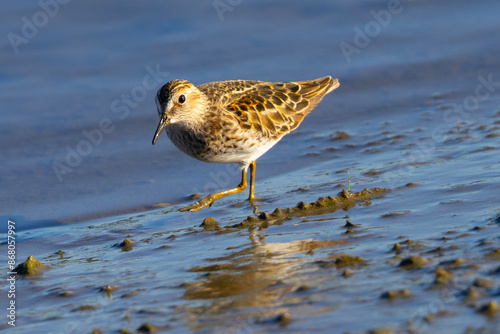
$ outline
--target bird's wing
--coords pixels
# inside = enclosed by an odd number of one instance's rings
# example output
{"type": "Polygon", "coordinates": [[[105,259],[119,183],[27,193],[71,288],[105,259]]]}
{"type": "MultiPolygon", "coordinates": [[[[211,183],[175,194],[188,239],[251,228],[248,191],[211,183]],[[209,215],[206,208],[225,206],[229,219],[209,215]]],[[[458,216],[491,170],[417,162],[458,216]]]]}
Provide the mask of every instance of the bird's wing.
{"type": "Polygon", "coordinates": [[[269,139],[277,139],[298,127],[304,118],[320,101],[326,94],[338,87],[338,80],[330,77],[324,77],[314,80],[297,82],[279,83],[251,81],[236,81],[232,82],[236,90],[231,90],[230,96],[221,100],[219,107],[236,118],[243,129],[253,129],[269,139]]]}

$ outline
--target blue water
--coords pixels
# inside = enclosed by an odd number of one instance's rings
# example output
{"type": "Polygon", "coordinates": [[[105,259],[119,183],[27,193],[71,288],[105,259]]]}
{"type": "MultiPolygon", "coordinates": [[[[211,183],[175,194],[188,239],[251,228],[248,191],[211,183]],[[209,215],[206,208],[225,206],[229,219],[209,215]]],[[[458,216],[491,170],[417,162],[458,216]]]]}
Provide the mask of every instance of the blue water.
{"type": "MultiPolygon", "coordinates": [[[[426,95],[449,89],[456,89],[467,92],[473,89],[477,76],[491,73],[497,68],[498,37],[493,33],[498,26],[494,2],[449,2],[452,6],[427,2],[404,2],[390,11],[387,3],[382,1],[292,3],[270,2],[245,3],[221,9],[219,15],[212,2],[164,4],[160,2],[144,4],[132,2],[83,3],[73,1],[58,5],[57,13],[43,24],[43,9],[37,4],[10,4],[2,13],[2,67],[1,84],[2,116],[0,120],[1,158],[2,212],[23,222],[25,228],[82,220],[87,218],[140,209],[156,202],[178,202],[208,173],[225,167],[203,164],[185,157],[166,140],[154,148],[150,143],[157,122],[153,95],[163,83],[175,78],[184,78],[196,83],[237,78],[280,81],[308,79],[328,75],[340,78],[342,86],[328,101],[337,107],[321,105],[301,127],[302,131],[327,131],[347,127],[343,121],[393,117],[389,108],[373,110],[374,101],[387,106],[412,100],[412,108],[426,95]],[[109,133],[95,134],[95,143],[91,143],[82,131],[100,131],[99,122],[109,120],[109,133]],[[378,12],[382,23],[377,25],[372,11],[378,12]],[[24,17],[37,31],[32,36],[24,17]],[[348,44],[357,51],[340,46],[348,44]],[[358,36],[360,31],[365,32],[364,39],[358,36]]],[[[263,178],[281,172],[272,169],[275,161],[292,162],[294,157],[281,156],[273,159],[265,156],[258,171],[263,178]]],[[[287,139],[274,152],[287,151],[287,139]]]]}
{"type": "MultiPolygon", "coordinates": [[[[345,186],[348,169],[356,191],[368,187],[398,188],[411,181],[421,186],[385,197],[379,204],[354,209],[354,216],[368,226],[367,237],[342,250],[382,256],[399,235],[409,235],[431,246],[449,230],[469,231],[469,224],[482,224],[498,214],[499,165],[498,140],[500,93],[500,39],[498,35],[500,6],[498,1],[270,1],[106,1],[68,1],[64,4],[54,1],[5,2],[0,13],[0,160],[0,232],[6,232],[7,218],[17,222],[19,262],[30,254],[45,262],[56,261],[49,255],[61,248],[73,250],[76,264],[51,263],[61,271],[70,289],[77,289],[85,270],[95,270],[96,277],[87,284],[95,288],[111,280],[104,280],[107,261],[119,264],[126,273],[142,262],[152,267],[162,258],[146,248],[129,259],[108,253],[114,243],[122,241],[129,232],[144,241],[149,233],[182,234],[185,242],[169,252],[170,267],[163,265],[154,281],[156,290],[174,300],[161,311],[173,317],[170,307],[182,298],[174,285],[198,279],[185,270],[224,255],[224,249],[232,245],[246,250],[249,236],[240,232],[201,238],[190,234],[206,216],[214,216],[222,225],[235,223],[252,213],[242,194],[226,199],[210,208],[189,216],[173,213],[179,206],[191,202],[186,196],[233,187],[241,176],[233,167],[199,162],[179,152],[164,136],[154,147],[151,142],[158,120],[153,96],[165,82],[182,77],[196,84],[219,80],[244,79],[275,81],[307,80],[328,75],[339,78],[341,85],[306,118],[298,130],[286,137],[258,161],[256,190],[264,212],[335,193],[345,186]],[[411,216],[380,221],[381,214],[409,210],[411,216]],[[335,131],[344,131],[352,136],[346,141],[331,140],[335,131]],[[93,256],[98,259],[94,267],[78,266],[93,256]],[[132,227],[114,227],[132,216],[132,227]],[[102,233],[86,233],[88,226],[100,226],[102,233]],[[367,174],[371,169],[381,172],[373,177],[367,174]],[[305,187],[311,192],[292,192],[305,187]],[[162,276],[168,289],[162,291],[162,276]]],[[[349,307],[336,318],[334,308],[342,308],[342,299],[322,302],[325,318],[303,315],[290,330],[328,332],[336,323],[343,331],[360,331],[409,320],[405,312],[391,315],[392,309],[372,315],[369,322],[350,326],[349,307]]],[[[79,315],[49,292],[62,284],[54,273],[30,293],[50,296],[47,301],[26,311],[31,322],[41,322],[58,333],[69,317],[77,324],[79,315]]],[[[343,232],[322,222],[306,225],[300,220],[270,228],[270,242],[285,243],[343,232]]],[[[110,302],[109,308],[102,303],[103,317],[97,317],[96,326],[111,332],[126,325],[123,320],[105,320],[124,317],[121,308],[110,302]]],[[[464,323],[494,328],[495,321],[461,308],[455,310],[464,323]]],[[[383,261],[352,284],[359,286],[375,272],[379,280],[372,282],[376,296],[385,282],[383,261]]],[[[209,319],[196,319],[200,332],[233,328],[221,319],[232,313],[220,313],[213,328],[209,319]]],[[[406,307],[412,311],[430,303],[426,287],[420,285],[422,294],[406,307]]],[[[173,330],[196,330],[184,308],[173,330]]],[[[472,244],[481,242],[473,238],[458,256],[477,250],[472,244]]],[[[352,304],[366,314],[371,307],[382,307],[377,304],[352,304]]],[[[422,332],[436,332],[446,327],[443,320],[422,332]]],[[[493,246],[498,245],[498,230],[487,231],[493,246]]],[[[265,324],[255,327],[267,331],[279,330],[265,324]]],[[[409,279],[396,271],[394,281],[409,279]]],[[[489,278],[495,281],[490,296],[498,287],[498,277],[489,278]]],[[[139,286],[139,277],[130,279],[131,286],[139,286]]],[[[318,279],[321,285],[332,278],[327,275],[318,279]]],[[[363,299],[348,287],[350,297],[363,299]]],[[[346,212],[327,217],[340,220],[346,212]]],[[[134,299],[125,299],[125,308],[133,304],[134,299]]],[[[186,309],[199,305],[183,301],[186,309]]],[[[94,292],[78,292],[81,299],[94,292]]],[[[23,302],[33,304],[28,294],[23,302]]],[[[19,284],[29,290],[27,280],[19,284]]],[[[311,269],[301,266],[302,274],[311,269]]]]}

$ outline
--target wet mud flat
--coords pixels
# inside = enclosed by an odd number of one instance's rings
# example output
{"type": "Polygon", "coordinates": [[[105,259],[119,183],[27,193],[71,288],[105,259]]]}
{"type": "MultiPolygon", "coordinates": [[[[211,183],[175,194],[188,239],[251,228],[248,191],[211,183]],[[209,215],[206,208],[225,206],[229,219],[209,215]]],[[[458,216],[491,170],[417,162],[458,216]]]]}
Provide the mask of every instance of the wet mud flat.
{"type": "Polygon", "coordinates": [[[18,328],[24,331],[37,330],[78,333],[209,332],[317,332],[379,333],[495,333],[499,327],[500,249],[500,209],[495,199],[500,185],[498,173],[498,141],[500,112],[492,112],[483,120],[448,126],[446,140],[419,161],[406,161],[406,152],[418,146],[419,140],[428,138],[427,130],[416,127],[402,130],[392,123],[366,124],[346,136],[336,133],[314,134],[315,147],[308,151],[333,159],[258,183],[258,191],[264,195],[259,204],[260,213],[252,214],[253,207],[241,197],[229,197],[198,213],[177,213],[181,205],[168,206],[134,215],[115,217],[69,226],[30,231],[22,248],[44,266],[34,274],[20,268],[17,287],[24,293],[18,299],[24,305],[18,328]],[[348,180],[346,171],[332,166],[349,165],[347,158],[359,161],[350,168],[351,192],[346,191],[348,180]],[[405,168],[396,167],[394,162],[406,163],[405,168]]]}

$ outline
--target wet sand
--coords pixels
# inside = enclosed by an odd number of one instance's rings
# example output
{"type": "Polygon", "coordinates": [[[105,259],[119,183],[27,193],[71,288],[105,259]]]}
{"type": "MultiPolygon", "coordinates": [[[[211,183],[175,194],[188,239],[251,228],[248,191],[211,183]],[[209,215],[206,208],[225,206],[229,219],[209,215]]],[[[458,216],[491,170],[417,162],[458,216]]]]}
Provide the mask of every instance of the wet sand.
{"type": "MultiPolygon", "coordinates": [[[[500,278],[500,207],[497,201],[500,187],[500,77],[498,73],[500,44],[492,31],[499,25],[491,2],[404,2],[402,11],[348,61],[339,46],[343,42],[355,45],[355,29],[375,20],[370,11],[387,9],[387,4],[360,1],[355,4],[307,4],[292,1],[286,8],[275,2],[242,3],[226,13],[222,22],[210,2],[196,9],[184,4],[167,11],[127,4],[121,11],[136,18],[130,21],[103,13],[94,15],[90,25],[76,18],[92,9],[88,4],[70,3],[17,53],[2,56],[12,61],[2,82],[4,106],[17,112],[3,114],[1,121],[2,186],[6,188],[1,214],[17,223],[17,264],[32,256],[29,267],[19,268],[16,329],[0,322],[0,331],[19,333],[139,333],[143,332],[258,333],[496,333],[500,325],[499,294],[500,278]],[[164,136],[154,148],[150,144],[157,122],[153,89],[122,119],[111,107],[114,100],[136,88],[157,64],[172,78],[183,77],[197,83],[225,79],[297,80],[330,75],[340,78],[341,87],[327,98],[308,116],[302,125],[257,161],[257,214],[244,193],[217,200],[212,207],[191,214],[176,211],[194,200],[189,195],[229,188],[240,182],[236,166],[203,164],[181,154],[164,136]],[[103,130],[102,141],[59,181],[52,164],[65,161],[68,147],[75,149],[86,138],[82,130],[103,130]],[[55,42],[59,37],[71,45],[63,27],[81,40],[81,46],[65,49],[55,42]],[[42,69],[25,65],[39,58],[42,51],[50,58],[42,69]],[[247,26],[258,16],[270,19],[250,33],[247,26]],[[99,122],[108,117],[116,128],[106,134],[99,122]]],[[[2,21],[2,26],[16,32],[23,16],[37,11],[37,7],[12,7],[11,19],[2,21]]]]}

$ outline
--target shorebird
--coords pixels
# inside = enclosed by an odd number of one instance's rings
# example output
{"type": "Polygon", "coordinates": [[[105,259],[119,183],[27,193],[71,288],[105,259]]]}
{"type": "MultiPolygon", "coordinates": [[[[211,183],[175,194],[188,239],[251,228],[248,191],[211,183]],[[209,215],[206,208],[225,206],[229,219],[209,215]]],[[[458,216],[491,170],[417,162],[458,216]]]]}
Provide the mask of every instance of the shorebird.
{"type": "Polygon", "coordinates": [[[284,136],[298,127],[308,113],[321,101],[324,96],[339,87],[339,81],[328,76],[314,80],[284,83],[243,80],[213,82],[196,86],[185,80],[174,80],[167,83],[157,92],[156,101],[160,121],[151,143],[155,144],[159,136],[165,129],[168,136],[178,149],[196,159],[207,162],[220,163],[237,163],[242,169],[242,178],[240,184],[231,189],[211,194],[193,204],[180,209],[179,211],[197,211],[207,206],[211,206],[215,200],[225,196],[241,192],[247,188],[247,172],[250,167],[250,182],[249,201],[253,204],[255,197],[254,191],[256,160],[276,144],[284,136]]]}

